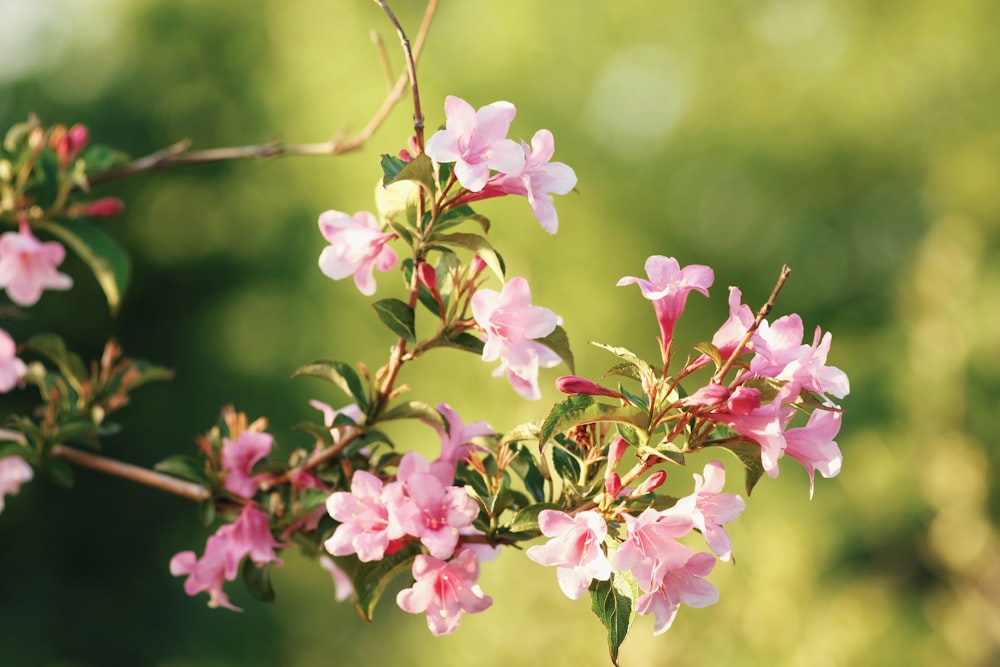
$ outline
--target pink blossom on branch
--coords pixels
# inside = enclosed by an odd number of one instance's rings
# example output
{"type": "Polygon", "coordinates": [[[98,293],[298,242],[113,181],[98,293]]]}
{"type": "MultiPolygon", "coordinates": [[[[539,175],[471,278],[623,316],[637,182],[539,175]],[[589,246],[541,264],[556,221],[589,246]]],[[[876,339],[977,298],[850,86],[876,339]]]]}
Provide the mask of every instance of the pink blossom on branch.
{"type": "Polygon", "coordinates": [[[730,538],[722,526],[734,520],[742,513],[746,506],[744,499],[736,494],[722,492],[725,482],[725,469],[721,462],[713,461],[705,465],[704,475],[694,474],[695,488],[692,494],[679,500],[673,507],[666,511],[669,514],[687,516],[692,520],[694,527],[701,532],[708,546],[722,561],[730,560],[732,548],[730,538]]]}
{"type": "Polygon", "coordinates": [[[373,214],[363,211],[355,213],[353,217],[343,212],[329,210],[320,215],[318,224],[323,237],[331,244],[321,252],[318,265],[324,274],[336,281],[353,275],[355,283],[361,293],[369,297],[377,291],[373,273],[376,268],[381,271],[388,271],[396,265],[398,258],[395,251],[386,244],[394,238],[395,234],[382,232],[379,222],[373,214]]]}
{"type": "Polygon", "coordinates": [[[661,344],[664,351],[671,343],[674,326],[684,309],[688,293],[694,289],[708,297],[708,289],[714,281],[714,273],[711,268],[701,265],[690,265],[682,269],[674,258],[655,255],[649,257],[645,263],[648,280],[630,276],[624,277],[618,281],[617,286],[632,284],[638,284],[644,297],[652,301],[661,331],[661,344]]]}
{"type": "Polygon", "coordinates": [[[551,538],[546,544],[531,546],[526,553],[528,558],[543,565],[556,566],[559,585],[565,595],[574,600],[582,597],[594,579],[608,581],[611,574],[611,566],[601,546],[607,533],[607,525],[601,515],[592,510],[582,511],[573,516],[557,510],[543,510],[538,514],[539,528],[543,535],[551,538]]]}
{"type": "Polygon", "coordinates": [[[531,292],[527,281],[521,277],[513,277],[503,288],[501,292],[481,288],[472,297],[472,314],[484,333],[484,347],[482,359],[488,361],[501,360],[501,366],[496,373],[505,372],[517,392],[526,398],[533,399],[541,398],[536,378],[539,368],[555,366],[561,360],[557,354],[536,340],[552,333],[561,320],[553,311],[543,307],[531,305],[531,292]]]}
{"type": "Polygon", "coordinates": [[[380,479],[364,470],[356,470],[352,478],[351,492],[335,492],[327,499],[326,506],[330,516],[341,523],[323,545],[332,555],[341,556],[355,553],[363,563],[382,559],[389,547],[390,541],[402,537],[404,533],[394,522],[390,523],[389,511],[382,497],[383,485],[380,479]]]}
{"type": "Polygon", "coordinates": [[[415,581],[412,587],[400,591],[397,596],[397,605],[407,613],[426,613],[428,625],[432,633],[437,636],[454,632],[458,627],[462,613],[479,613],[492,605],[492,598],[484,594],[478,584],[479,569],[477,555],[471,549],[462,549],[450,562],[426,555],[417,555],[412,570],[415,581]]]}
{"type": "Polygon", "coordinates": [[[636,613],[643,615],[653,613],[655,617],[654,635],[658,635],[670,628],[682,603],[695,608],[706,607],[718,601],[719,591],[715,586],[703,578],[714,568],[716,560],[711,554],[703,552],[696,553],[686,547],[681,546],[661,562],[656,576],[659,580],[658,586],[653,590],[639,597],[636,602],[636,613]]]}
{"type": "Polygon", "coordinates": [[[636,517],[626,514],[623,517],[627,527],[627,538],[615,553],[610,561],[613,570],[620,571],[631,570],[642,590],[649,590],[655,586],[653,580],[662,561],[671,559],[673,554],[679,550],[686,554],[689,550],[675,540],[692,531],[693,523],[690,517],[679,514],[672,515],[649,508],[636,517]]]}
{"type": "Polygon", "coordinates": [[[55,268],[62,263],[65,257],[65,250],[59,242],[40,242],[32,233],[30,227],[26,222],[22,222],[18,232],[8,232],[0,236],[0,287],[5,288],[8,296],[13,302],[21,306],[30,306],[36,303],[45,289],[65,290],[72,287],[73,281],[68,275],[58,272],[55,268]]]}
{"type": "Polygon", "coordinates": [[[470,441],[474,438],[493,434],[494,430],[486,421],[482,420],[465,424],[461,418],[451,406],[445,403],[440,403],[437,407],[438,411],[445,419],[448,426],[447,431],[435,424],[431,424],[438,433],[441,439],[441,453],[435,463],[440,462],[450,467],[452,476],[458,460],[466,458],[474,448],[470,441]]]}
{"type": "MultiPolygon", "coordinates": [[[[14,495],[19,492],[21,485],[33,479],[33,471],[30,465],[23,459],[18,456],[9,456],[0,459],[0,511],[4,510],[5,504],[4,497],[8,495],[14,495]]],[[[8,439],[4,435],[12,432],[0,429],[0,440],[8,439]]],[[[14,435],[22,435],[18,433],[14,435]]]]}
{"type": "Polygon", "coordinates": [[[267,478],[268,474],[259,474],[251,477],[250,472],[254,465],[270,453],[273,443],[273,438],[269,433],[250,431],[243,431],[236,441],[224,437],[221,452],[221,465],[227,474],[225,479],[224,488],[234,494],[246,498],[252,497],[257,491],[261,481],[267,478]]]}
{"type": "Polygon", "coordinates": [[[500,101],[485,106],[476,111],[466,100],[450,95],[445,100],[446,128],[435,133],[426,141],[425,153],[438,163],[455,163],[454,174],[461,185],[469,191],[476,192],[482,190],[488,181],[491,169],[505,173],[517,169],[523,159],[522,149],[513,140],[506,138],[511,123],[516,113],[515,107],[508,102],[500,101]]]}
{"type": "Polygon", "coordinates": [[[797,395],[799,387],[822,395],[829,394],[841,399],[850,392],[848,376],[841,369],[825,365],[833,336],[828,332],[820,339],[821,330],[817,327],[812,345],[803,344],[803,323],[797,313],[779,318],[773,323],[762,322],[758,332],[759,342],[755,349],[756,353],[750,364],[750,372],[755,375],[787,381],[791,391],[797,395]]]}
{"type": "Polygon", "coordinates": [[[818,409],[811,414],[805,427],[789,429],[785,434],[786,446],[785,453],[799,461],[808,472],[810,480],[810,499],[814,491],[814,474],[817,470],[825,478],[832,478],[840,473],[842,462],[842,455],[837,444],[833,439],[839,433],[842,412],[818,409]]]}
{"type": "Polygon", "coordinates": [[[15,341],[6,331],[0,328],[0,393],[10,392],[21,380],[26,372],[26,366],[22,360],[16,356],[17,348],[15,341]]]}

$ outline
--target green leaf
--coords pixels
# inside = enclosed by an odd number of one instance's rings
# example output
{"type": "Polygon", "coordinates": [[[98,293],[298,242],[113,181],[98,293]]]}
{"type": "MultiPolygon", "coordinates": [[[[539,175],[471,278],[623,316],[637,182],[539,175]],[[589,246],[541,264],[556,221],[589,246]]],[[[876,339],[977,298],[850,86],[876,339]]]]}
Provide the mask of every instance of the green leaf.
{"type": "Polygon", "coordinates": [[[395,553],[387,556],[380,560],[360,564],[354,578],[354,587],[357,598],[356,606],[359,613],[365,620],[372,621],[374,609],[386,586],[394,577],[410,568],[415,557],[420,551],[419,543],[411,542],[395,553]]]}
{"type": "Polygon", "coordinates": [[[462,248],[474,252],[491,268],[500,280],[504,281],[505,267],[501,257],[485,237],[477,234],[455,232],[450,234],[432,234],[427,241],[442,245],[462,248]]]}
{"type": "Polygon", "coordinates": [[[575,426],[597,422],[625,422],[645,432],[648,426],[648,416],[646,412],[630,405],[611,405],[597,401],[594,396],[580,394],[574,395],[555,405],[543,423],[539,435],[539,446],[543,447],[552,437],[575,426]]]}
{"type": "Polygon", "coordinates": [[[371,405],[360,377],[350,365],[340,361],[320,360],[303,366],[296,370],[291,377],[308,376],[321,378],[335,385],[356,402],[362,412],[366,413],[371,405]]]}
{"type": "Polygon", "coordinates": [[[411,344],[416,344],[415,321],[415,314],[412,308],[402,301],[394,298],[387,298],[374,302],[372,305],[380,319],[390,330],[411,344]]]}
{"type": "Polygon", "coordinates": [[[484,347],[484,342],[478,337],[466,332],[457,333],[446,336],[443,341],[447,346],[471,352],[477,355],[482,355],[484,347]]]}
{"type": "Polygon", "coordinates": [[[565,331],[562,327],[557,325],[553,332],[544,337],[535,340],[544,345],[557,354],[567,366],[571,373],[575,373],[574,360],[568,337],[565,331]]]}
{"type": "Polygon", "coordinates": [[[694,346],[695,350],[711,358],[717,368],[720,368],[724,363],[719,350],[715,345],[710,342],[703,342],[694,346]]]}
{"type": "Polygon", "coordinates": [[[269,603],[274,601],[276,596],[271,581],[272,562],[267,562],[259,565],[248,557],[243,560],[241,568],[241,578],[248,592],[258,600],[269,603]]]}
{"type": "Polygon", "coordinates": [[[635,615],[634,601],[637,596],[637,586],[634,579],[630,574],[622,572],[613,572],[609,581],[594,581],[589,589],[593,611],[608,631],[608,641],[609,653],[613,664],[617,667],[619,649],[629,631],[635,615]]]}
{"type": "Polygon", "coordinates": [[[601,380],[613,375],[628,377],[641,382],[643,379],[639,370],[634,363],[628,362],[623,362],[613,366],[604,373],[601,377],[601,380]]]}
{"type": "Polygon", "coordinates": [[[104,145],[95,144],[89,146],[81,153],[80,158],[85,162],[87,173],[92,175],[107,171],[113,168],[124,165],[130,162],[130,156],[125,153],[104,145]]]}
{"type": "Polygon", "coordinates": [[[517,445],[517,455],[510,463],[510,469],[522,478],[526,489],[537,503],[545,500],[545,481],[529,449],[522,445],[517,445]]]}
{"type": "Polygon", "coordinates": [[[516,513],[511,521],[510,528],[511,532],[535,532],[539,531],[538,515],[544,510],[548,509],[562,511],[563,506],[553,503],[539,503],[525,508],[516,513]]]}
{"type": "Polygon", "coordinates": [[[62,374],[75,388],[79,390],[81,383],[90,375],[80,357],[67,349],[62,338],[56,334],[42,333],[31,337],[23,346],[48,358],[57,366],[62,374]]]}
{"type": "Polygon", "coordinates": [[[439,215],[434,224],[434,232],[442,232],[455,226],[467,220],[473,220],[479,223],[483,229],[483,233],[488,233],[490,228],[490,221],[486,218],[474,212],[472,208],[467,205],[461,205],[461,206],[450,209],[439,215]]]}
{"type": "Polygon", "coordinates": [[[580,481],[582,466],[580,459],[561,447],[552,447],[552,453],[553,463],[556,473],[563,479],[575,485],[580,481]]]}
{"type": "Polygon", "coordinates": [[[103,291],[112,314],[117,315],[130,277],[131,263],[129,258],[115,240],[100,228],[87,222],[76,220],[70,223],[45,222],[38,225],[57,237],[72,249],[90,268],[103,291]]]}
{"type": "Polygon", "coordinates": [[[519,442],[530,441],[537,441],[539,438],[543,421],[540,419],[535,419],[528,422],[515,426],[504,433],[499,444],[502,445],[519,442]]]}
{"type": "Polygon", "coordinates": [[[761,403],[764,404],[772,403],[783,386],[787,384],[787,380],[778,380],[773,378],[763,377],[753,377],[748,379],[742,384],[746,387],[756,389],[760,392],[761,403]]]}
{"type": "Polygon", "coordinates": [[[63,460],[49,456],[42,461],[40,468],[43,474],[51,481],[57,485],[66,488],[72,487],[74,480],[74,472],[70,464],[63,460]]]}
{"type": "Polygon", "coordinates": [[[733,453],[741,462],[745,469],[745,486],[748,497],[765,471],[761,461],[761,449],[759,444],[741,440],[719,443],[707,443],[705,447],[719,447],[733,453]]]}
{"type": "Polygon", "coordinates": [[[334,444],[333,437],[330,429],[323,424],[317,424],[313,422],[301,422],[292,427],[293,429],[304,432],[312,436],[326,448],[334,444]]]}
{"type": "MultiPolygon", "coordinates": [[[[633,367],[637,375],[628,374],[629,377],[634,377],[640,381],[651,380],[656,376],[652,368],[648,363],[626,348],[607,345],[602,343],[591,341],[590,344],[610,352],[625,361],[633,367]]],[[[622,370],[618,370],[615,374],[625,374],[622,370]]],[[[621,366],[616,366],[615,369],[621,369],[621,366]]],[[[610,369],[605,375],[611,374],[610,369]]]]}
{"type": "Polygon", "coordinates": [[[204,463],[199,459],[195,457],[187,455],[174,455],[157,463],[154,467],[157,471],[202,484],[207,481],[204,463]]]}
{"type": "Polygon", "coordinates": [[[383,171],[383,185],[389,185],[406,165],[407,163],[397,156],[387,154],[383,154],[380,159],[380,163],[383,171]]]}
{"type": "MultiPolygon", "coordinates": [[[[433,195],[435,191],[435,185],[433,164],[431,160],[424,152],[411,161],[404,164],[402,168],[389,180],[384,180],[384,184],[387,186],[400,181],[411,181],[417,183],[426,189],[429,195],[433,195]]],[[[385,170],[384,158],[383,156],[383,170],[385,170]]]]}
{"type": "Polygon", "coordinates": [[[209,526],[214,522],[216,515],[215,503],[213,499],[209,499],[209,500],[199,503],[197,509],[197,513],[200,523],[205,527],[209,526]]]}
{"type": "Polygon", "coordinates": [[[74,420],[60,425],[56,433],[51,440],[54,442],[69,442],[80,439],[84,439],[91,443],[96,444],[95,439],[97,435],[97,430],[93,421],[87,420],[74,420]]]}
{"type": "Polygon", "coordinates": [[[396,405],[378,417],[380,421],[390,420],[411,419],[418,419],[443,429],[447,432],[448,426],[446,421],[437,409],[430,405],[419,401],[407,401],[396,405]]]}

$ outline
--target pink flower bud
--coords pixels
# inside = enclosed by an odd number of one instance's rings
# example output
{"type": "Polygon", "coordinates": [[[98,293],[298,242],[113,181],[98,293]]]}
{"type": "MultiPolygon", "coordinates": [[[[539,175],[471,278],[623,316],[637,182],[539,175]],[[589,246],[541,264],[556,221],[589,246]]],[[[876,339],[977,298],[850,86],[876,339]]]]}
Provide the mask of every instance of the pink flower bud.
{"type": "Polygon", "coordinates": [[[747,415],[761,406],[761,395],[759,390],[743,386],[735,388],[727,403],[729,413],[740,415],[747,415]]]}
{"type": "Polygon", "coordinates": [[[56,149],[60,162],[65,165],[71,162],[87,144],[89,136],[87,128],[81,124],[75,124],[68,130],[59,143],[56,149]]]}
{"type": "Polygon", "coordinates": [[[711,383],[700,388],[684,400],[684,405],[706,407],[720,404],[727,400],[730,394],[729,389],[723,385],[715,383],[711,383]]]}
{"type": "Polygon", "coordinates": [[[406,149],[401,149],[397,155],[402,161],[408,163],[412,161],[413,157],[411,153],[406,149]]]}
{"type": "Polygon", "coordinates": [[[470,277],[475,277],[479,275],[487,266],[484,260],[478,255],[477,255],[472,258],[470,265],[470,269],[471,273],[470,277]]]}
{"type": "Polygon", "coordinates": [[[618,398],[624,398],[622,394],[614,390],[606,388],[587,379],[572,375],[558,377],[556,381],[556,386],[559,391],[569,394],[582,394],[606,396],[618,398]]]}
{"type": "Polygon", "coordinates": [[[615,472],[611,472],[605,476],[604,488],[607,495],[611,498],[616,498],[621,491],[622,485],[619,475],[615,472]]]}
{"type": "Polygon", "coordinates": [[[432,294],[438,294],[437,276],[433,267],[426,262],[421,261],[417,266],[417,276],[420,281],[428,290],[432,294]]]}
{"type": "Polygon", "coordinates": [[[616,436],[609,445],[608,460],[608,469],[612,470],[617,467],[618,464],[628,447],[628,443],[620,436],[616,436]]]}
{"type": "Polygon", "coordinates": [[[94,217],[112,217],[121,213],[124,208],[124,204],[120,199],[113,197],[106,197],[94,201],[88,204],[83,211],[83,215],[94,217]]]}
{"type": "Polygon", "coordinates": [[[661,470],[657,470],[650,475],[638,488],[636,493],[639,495],[649,493],[659,487],[665,482],[667,475],[665,471],[661,470]]]}

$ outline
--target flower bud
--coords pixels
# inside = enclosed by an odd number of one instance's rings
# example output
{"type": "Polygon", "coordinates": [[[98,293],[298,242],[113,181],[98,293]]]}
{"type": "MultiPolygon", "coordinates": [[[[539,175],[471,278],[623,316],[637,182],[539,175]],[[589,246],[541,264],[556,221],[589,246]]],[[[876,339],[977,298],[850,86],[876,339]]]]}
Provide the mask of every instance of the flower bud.
{"type": "Polygon", "coordinates": [[[604,488],[607,495],[613,499],[617,497],[621,490],[622,486],[621,480],[618,474],[613,471],[605,476],[604,488]]]}
{"type": "Polygon", "coordinates": [[[470,278],[473,278],[479,275],[487,266],[485,262],[479,255],[475,255],[472,259],[470,265],[470,278]]]}
{"type": "Polygon", "coordinates": [[[428,290],[432,294],[438,294],[437,276],[433,267],[427,262],[421,261],[417,266],[417,275],[419,280],[428,290]]]}
{"type": "Polygon", "coordinates": [[[651,492],[660,486],[666,481],[667,474],[664,470],[657,470],[650,475],[638,488],[636,492],[638,496],[651,492]]]}
{"type": "Polygon", "coordinates": [[[609,445],[608,457],[608,470],[612,470],[616,468],[628,447],[628,443],[620,436],[616,436],[609,445]]]}
{"type": "Polygon", "coordinates": [[[79,153],[87,145],[89,136],[87,128],[80,124],[75,124],[66,131],[59,139],[56,151],[61,164],[67,165],[74,160],[79,153]]]}
{"type": "Polygon", "coordinates": [[[735,389],[727,402],[728,410],[730,413],[740,415],[747,415],[761,406],[761,395],[758,389],[741,386],[735,389]]]}
{"type": "Polygon", "coordinates": [[[106,197],[94,201],[86,205],[83,211],[84,215],[92,217],[112,217],[118,215],[124,208],[124,204],[120,199],[112,197],[106,197]]]}
{"type": "Polygon", "coordinates": [[[582,394],[606,396],[620,398],[624,398],[622,394],[614,390],[606,388],[582,377],[571,375],[558,377],[556,381],[556,386],[559,391],[569,394],[582,394]]]}
{"type": "Polygon", "coordinates": [[[706,407],[720,404],[727,400],[730,394],[729,389],[723,385],[716,383],[711,383],[700,388],[684,400],[684,405],[706,407]]]}

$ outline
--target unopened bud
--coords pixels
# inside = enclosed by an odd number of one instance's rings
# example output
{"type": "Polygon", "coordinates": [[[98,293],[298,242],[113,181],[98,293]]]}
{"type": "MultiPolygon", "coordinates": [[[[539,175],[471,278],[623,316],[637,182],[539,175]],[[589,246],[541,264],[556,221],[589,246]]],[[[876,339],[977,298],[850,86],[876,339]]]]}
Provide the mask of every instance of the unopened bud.
{"type": "Polygon", "coordinates": [[[602,386],[594,382],[578,376],[570,375],[557,378],[556,382],[556,386],[559,391],[569,394],[581,394],[607,396],[618,398],[624,398],[622,394],[614,390],[602,386]]]}
{"type": "Polygon", "coordinates": [[[659,487],[666,481],[667,474],[664,470],[657,470],[650,475],[637,489],[637,494],[641,495],[649,493],[659,487]]]}
{"type": "Polygon", "coordinates": [[[604,485],[605,493],[612,499],[617,497],[621,490],[622,486],[621,480],[618,474],[612,471],[611,473],[606,475],[604,485]]]}
{"type": "Polygon", "coordinates": [[[608,457],[608,471],[612,470],[617,466],[628,447],[628,443],[620,436],[616,436],[609,445],[607,459],[608,457]]]}
{"type": "Polygon", "coordinates": [[[427,288],[432,294],[438,293],[437,276],[435,270],[429,263],[421,261],[417,266],[417,276],[423,286],[427,288]]]}
{"type": "Polygon", "coordinates": [[[479,275],[487,266],[484,260],[478,255],[477,255],[472,258],[470,265],[471,277],[475,277],[479,275]]]}
{"type": "Polygon", "coordinates": [[[78,154],[88,144],[89,134],[87,128],[81,124],[75,124],[66,131],[65,135],[62,136],[56,148],[57,154],[61,163],[66,165],[73,161],[78,154]]]}
{"type": "Polygon", "coordinates": [[[727,403],[728,409],[730,413],[738,415],[747,415],[761,406],[761,394],[758,389],[741,386],[734,390],[727,403]]]}
{"type": "Polygon", "coordinates": [[[120,199],[112,197],[108,197],[99,199],[87,204],[83,211],[83,215],[94,217],[112,217],[121,213],[124,208],[124,204],[120,199]]]}

